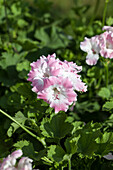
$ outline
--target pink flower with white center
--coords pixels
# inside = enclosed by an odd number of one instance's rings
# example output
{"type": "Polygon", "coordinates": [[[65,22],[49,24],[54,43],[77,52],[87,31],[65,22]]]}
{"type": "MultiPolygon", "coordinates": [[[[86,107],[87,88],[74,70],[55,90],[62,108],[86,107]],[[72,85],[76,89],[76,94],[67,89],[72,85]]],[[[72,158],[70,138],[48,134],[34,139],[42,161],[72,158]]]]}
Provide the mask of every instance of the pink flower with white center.
{"type": "Polygon", "coordinates": [[[80,43],[80,47],[82,51],[83,50],[85,52],[87,52],[86,61],[87,64],[90,65],[96,65],[97,62],[99,58],[100,47],[99,42],[99,36],[95,36],[91,38],[90,39],[85,37],[85,40],[84,41],[80,43]]]}
{"type": "Polygon", "coordinates": [[[100,45],[101,49],[100,52],[101,56],[107,58],[111,58],[109,59],[113,58],[113,41],[112,32],[109,32],[108,31],[104,32],[103,34],[101,34],[99,39],[100,41],[100,45]]]}
{"type": "Polygon", "coordinates": [[[55,113],[58,113],[60,110],[67,111],[70,104],[71,104],[77,100],[77,94],[73,91],[73,87],[71,83],[68,78],[58,77],[50,77],[49,79],[45,79],[44,84],[44,90],[42,90],[42,91],[38,93],[38,97],[36,97],[44,100],[51,105],[49,106],[52,107],[55,109],[55,113]]]}
{"type": "Polygon", "coordinates": [[[31,66],[32,68],[29,74],[27,75],[29,76],[28,81],[31,81],[33,86],[32,91],[36,92],[38,97],[39,98],[44,100],[50,104],[50,108],[51,107],[55,108],[55,111],[56,113],[60,111],[60,110],[67,111],[69,105],[76,101],[77,94],[73,91],[75,90],[85,92],[87,91],[87,86],[84,85],[86,84],[82,82],[80,78],[80,75],[76,74],[82,70],[82,66],[77,66],[76,63],[65,61],[64,62],[58,59],[55,59],[56,55],[54,54],[52,55],[48,55],[47,58],[44,56],[40,57],[40,59],[35,62],[31,63],[31,66]],[[67,86],[66,84],[67,82],[67,86]]]}

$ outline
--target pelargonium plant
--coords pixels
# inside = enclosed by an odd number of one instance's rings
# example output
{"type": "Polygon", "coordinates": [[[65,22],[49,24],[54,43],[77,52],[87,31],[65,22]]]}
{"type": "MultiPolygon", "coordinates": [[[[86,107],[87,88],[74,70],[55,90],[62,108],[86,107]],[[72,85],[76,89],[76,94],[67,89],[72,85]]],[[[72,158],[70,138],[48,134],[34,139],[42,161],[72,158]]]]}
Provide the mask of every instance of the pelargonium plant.
{"type": "Polygon", "coordinates": [[[51,105],[49,106],[55,109],[55,113],[57,113],[62,110],[63,111],[67,111],[69,107],[69,105],[75,104],[75,103],[77,100],[77,91],[84,92],[88,91],[87,90],[87,86],[81,80],[80,78],[81,76],[77,74],[82,70],[82,66],[77,66],[76,63],[65,61],[64,62],[58,59],[58,57],[56,60],[56,55],[55,54],[51,55],[46,56],[48,57],[42,56],[35,62],[31,63],[31,70],[28,75],[28,81],[31,81],[33,86],[32,91],[35,91],[33,92],[37,93],[37,97],[38,99],[42,99],[51,105]]]}
{"type": "Polygon", "coordinates": [[[90,65],[96,65],[99,58],[99,55],[105,58],[107,58],[112,59],[113,57],[113,27],[108,26],[104,26],[103,29],[103,30],[107,30],[105,32],[99,35],[94,36],[90,38],[86,38],[86,36],[84,41],[80,43],[80,48],[85,52],[87,52],[86,61],[87,64],[90,65]]]}
{"type": "Polygon", "coordinates": [[[22,157],[19,161],[17,165],[17,159],[23,155],[22,150],[18,149],[20,150],[17,150],[12,153],[10,153],[12,154],[7,156],[9,157],[4,158],[3,162],[0,164],[0,170],[32,170],[32,164],[33,160],[27,157],[22,157]]]}

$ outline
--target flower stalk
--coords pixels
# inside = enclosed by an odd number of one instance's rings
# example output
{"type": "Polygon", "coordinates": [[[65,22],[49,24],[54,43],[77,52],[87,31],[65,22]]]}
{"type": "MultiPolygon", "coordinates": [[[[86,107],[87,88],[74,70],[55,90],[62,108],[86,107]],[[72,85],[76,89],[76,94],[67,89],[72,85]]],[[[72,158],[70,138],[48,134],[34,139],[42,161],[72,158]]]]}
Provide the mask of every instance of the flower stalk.
{"type": "Polygon", "coordinates": [[[104,12],[103,13],[102,25],[104,26],[105,25],[105,21],[107,9],[107,6],[109,2],[109,0],[105,0],[104,12]]]}
{"type": "Polygon", "coordinates": [[[46,149],[46,144],[44,140],[44,138],[41,138],[37,136],[33,133],[30,131],[25,127],[17,121],[12,117],[2,110],[0,108],[0,112],[6,116],[7,117],[18,125],[25,131],[30,135],[38,140],[38,141],[42,143],[42,144],[46,149]]]}
{"type": "Polygon", "coordinates": [[[71,159],[72,158],[68,159],[68,169],[71,170],[71,159]]]}
{"type": "Polygon", "coordinates": [[[108,87],[108,60],[105,64],[105,75],[106,87],[108,87]]]}

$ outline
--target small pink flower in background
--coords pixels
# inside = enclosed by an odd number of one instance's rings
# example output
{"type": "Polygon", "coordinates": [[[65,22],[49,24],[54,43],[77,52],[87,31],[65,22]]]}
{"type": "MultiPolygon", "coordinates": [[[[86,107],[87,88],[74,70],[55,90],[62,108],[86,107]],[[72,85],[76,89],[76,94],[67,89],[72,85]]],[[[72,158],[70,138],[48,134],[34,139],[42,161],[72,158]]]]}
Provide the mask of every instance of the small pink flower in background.
{"type": "Polygon", "coordinates": [[[101,57],[112,59],[113,57],[113,27],[108,26],[104,26],[103,29],[103,30],[107,30],[105,32],[99,35],[94,36],[89,39],[90,38],[85,38],[85,40],[84,41],[80,43],[80,48],[85,52],[87,52],[86,61],[87,64],[90,65],[96,65],[99,58],[99,55],[103,56],[101,57]]]}
{"type": "Polygon", "coordinates": [[[69,107],[69,105],[75,103],[77,99],[77,94],[73,90],[85,92],[87,91],[87,86],[81,81],[80,77],[77,73],[81,71],[82,70],[82,66],[77,66],[76,63],[65,61],[64,62],[58,59],[56,59],[56,55],[54,54],[52,55],[48,55],[47,57],[43,56],[35,62],[31,63],[31,70],[29,74],[28,75],[28,81],[31,81],[32,83],[31,85],[33,86],[32,91],[35,91],[33,92],[37,93],[37,98],[45,100],[46,102],[50,104],[50,107],[52,107],[55,109],[55,113],[57,113],[61,110],[66,111],[69,107]]]}
{"type": "Polygon", "coordinates": [[[3,162],[1,163],[0,164],[0,170],[32,170],[32,161],[33,163],[32,159],[27,158],[29,157],[23,157],[20,159],[18,164],[15,162],[17,162],[16,158],[17,159],[23,155],[21,154],[23,154],[21,150],[16,150],[18,151],[14,151],[10,156],[9,154],[7,158],[4,158],[3,162]]]}
{"type": "Polygon", "coordinates": [[[99,58],[100,47],[99,43],[99,39],[98,38],[100,37],[96,36],[91,38],[90,39],[85,37],[85,40],[84,41],[80,43],[80,47],[82,51],[83,50],[85,52],[87,52],[86,61],[87,64],[90,65],[96,65],[99,58]]]}
{"type": "Polygon", "coordinates": [[[103,156],[105,159],[109,160],[113,160],[113,155],[110,151],[108,154],[103,156]]]}
{"type": "Polygon", "coordinates": [[[107,58],[111,58],[109,59],[113,58],[113,41],[112,32],[109,32],[108,31],[104,32],[104,33],[100,35],[100,45],[101,49],[100,52],[101,56],[107,58]]]}

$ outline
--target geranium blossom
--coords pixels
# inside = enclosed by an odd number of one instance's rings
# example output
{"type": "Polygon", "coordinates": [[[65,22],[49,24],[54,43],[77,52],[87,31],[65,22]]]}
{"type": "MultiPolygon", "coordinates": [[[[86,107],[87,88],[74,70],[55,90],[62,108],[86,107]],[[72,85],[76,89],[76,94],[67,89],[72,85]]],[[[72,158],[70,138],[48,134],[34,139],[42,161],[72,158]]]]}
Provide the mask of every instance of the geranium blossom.
{"type": "Polygon", "coordinates": [[[108,31],[104,32],[104,33],[100,35],[100,44],[101,48],[100,52],[101,56],[105,57],[106,58],[111,58],[109,59],[113,58],[113,41],[112,32],[110,31],[111,32],[108,31]]]}
{"type": "Polygon", "coordinates": [[[27,75],[29,76],[28,81],[30,81],[34,84],[32,84],[33,88],[32,90],[35,92],[37,92],[43,89],[44,82],[43,81],[44,79],[49,77],[51,76],[55,76],[59,74],[59,69],[56,69],[57,65],[57,60],[55,59],[56,55],[54,54],[50,56],[49,54],[47,58],[44,56],[40,57],[40,59],[35,62],[31,63],[31,68],[32,68],[29,74],[27,75]]]}
{"type": "Polygon", "coordinates": [[[87,86],[81,81],[80,77],[81,76],[77,74],[82,70],[82,66],[77,66],[76,63],[66,61],[66,59],[64,62],[58,59],[56,59],[56,55],[54,54],[52,55],[48,55],[47,58],[44,56],[40,57],[36,62],[31,63],[31,70],[29,74],[28,75],[28,81],[31,81],[33,86],[32,91],[36,92],[37,94],[37,98],[43,99],[44,100],[50,104],[50,107],[52,107],[55,109],[55,113],[59,112],[60,110],[67,111],[69,105],[75,103],[77,99],[77,95],[74,91],[74,90],[83,92],[87,91],[87,86]]]}
{"type": "Polygon", "coordinates": [[[73,87],[71,83],[68,78],[58,77],[51,77],[50,79],[46,79],[45,82],[45,87],[43,91],[38,93],[38,98],[43,99],[50,104],[50,107],[53,107],[55,109],[55,113],[58,113],[60,110],[67,111],[69,105],[73,103],[73,101],[76,101],[77,99],[77,94],[73,91],[73,87]]]}
{"type": "Polygon", "coordinates": [[[23,154],[21,150],[16,150],[18,151],[14,151],[10,156],[9,154],[7,158],[4,158],[3,163],[0,164],[0,170],[32,170],[32,164],[30,164],[34,161],[33,160],[27,157],[23,157],[20,159],[18,164],[16,163],[18,158],[22,156],[22,154],[23,154]]]}
{"type": "MultiPolygon", "coordinates": [[[[104,30],[105,30],[109,32],[113,33],[113,29],[113,27],[109,26],[105,26],[101,29],[104,30]]],[[[113,36],[113,35],[112,33],[112,38],[113,36]]]]}
{"type": "Polygon", "coordinates": [[[89,39],[90,38],[85,38],[85,40],[84,41],[80,43],[80,47],[83,51],[87,52],[86,61],[87,64],[90,65],[95,65],[97,62],[99,58],[99,54],[100,55],[105,58],[109,58],[112,59],[113,57],[113,27],[108,26],[104,26],[103,29],[103,30],[107,30],[105,32],[99,35],[94,36],[89,39]]]}
{"type": "Polygon", "coordinates": [[[98,38],[100,37],[96,36],[91,38],[90,39],[85,37],[85,39],[82,43],[81,41],[80,48],[85,52],[87,52],[86,61],[87,64],[90,65],[95,65],[97,62],[99,58],[100,47],[99,43],[99,39],[98,38]]]}

